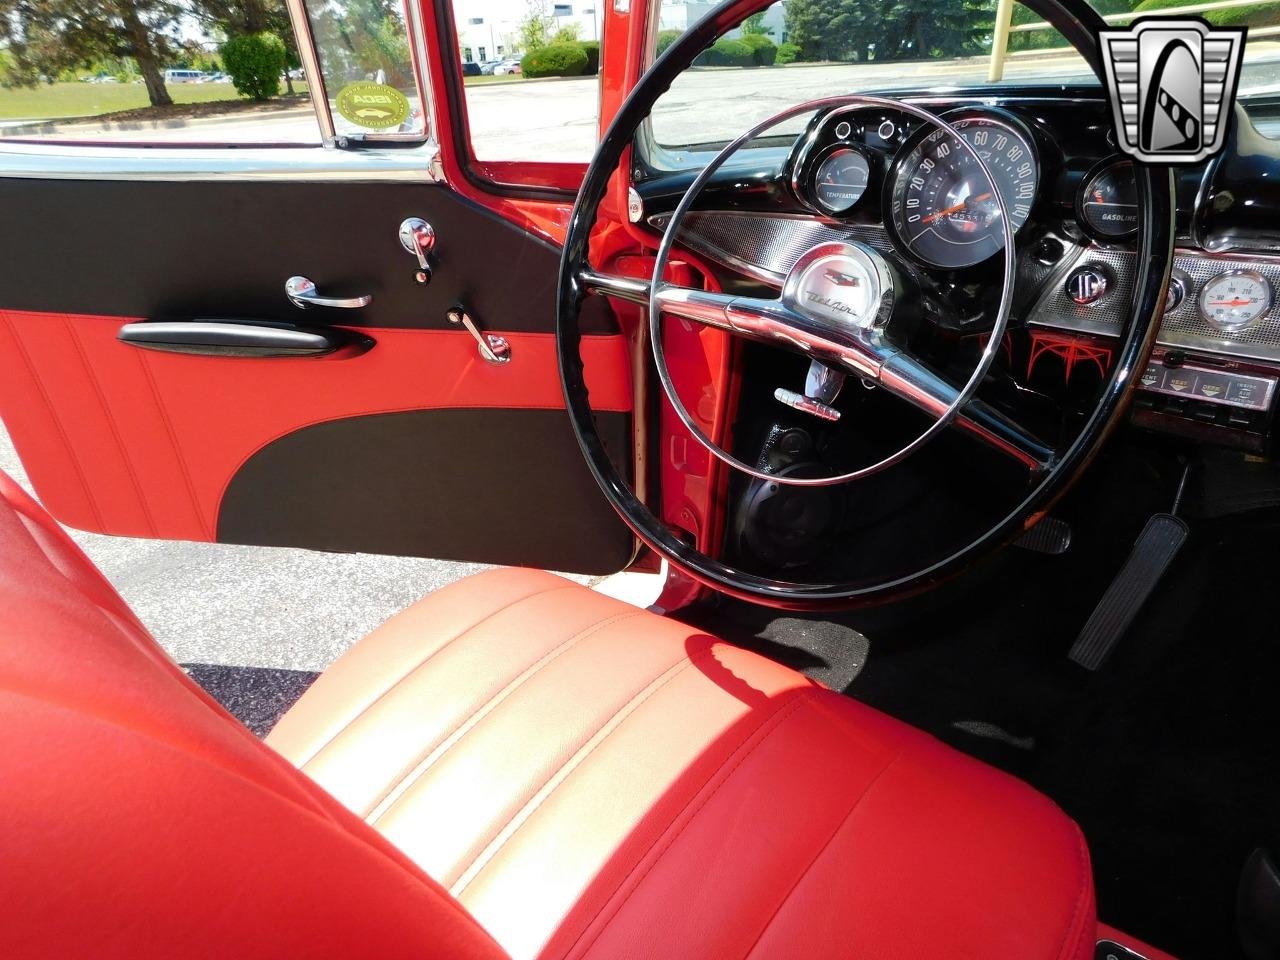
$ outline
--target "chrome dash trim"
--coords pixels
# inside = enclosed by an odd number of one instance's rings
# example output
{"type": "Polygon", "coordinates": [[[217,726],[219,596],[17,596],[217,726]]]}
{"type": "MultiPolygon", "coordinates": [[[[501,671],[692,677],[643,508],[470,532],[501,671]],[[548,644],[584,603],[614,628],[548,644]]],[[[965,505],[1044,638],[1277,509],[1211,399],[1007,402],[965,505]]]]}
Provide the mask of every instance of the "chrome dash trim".
{"type": "MultiPolygon", "coordinates": [[[[892,250],[892,243],[883,227],[875,225],[856,225],[811,216],[731,211],[690,211],[676,241],[695,252],[780,290],[786,275],[805,252],[821,243],[858,241],[883,253],[892,250]]],[[[647,222],[656,229],[664,230],[670,219],[670,214],[655,214],[647,222]]]]}
{"type": "Polygon", "coordinates": [[[432,142],[413,147],[340,150],[322,147],[142,147],[134,145],[109,146],[99,143],[88,145],[44,144],[0,141],[0,178],[99,180],[133,180],[186,181],[203,179],[237,181],[277,180],[302,181],[394,181],[433,182],[432,166],[438,149],[432,142]]]}
{"type": "MultiPolygon", "coordinates": [[[[1197,301],[1204,283],[1222,273],[1243,269],[1258,272],[1276,289],[1280,289],[1280,256],[1263,254],[1219,254],[1191,248],[1176,248],[1173,268],[1186,276],[1187,295],[1163,318],[1156,342],[1160,346],[1243,359],[1280,362],[1280,297],[1257,324],[1231,334],[1214,328],[1199,315],[1197,301]]],[[[1063,292],[1060,277],[1045,286],[1043,294],[1027,316],[1031,326],[1114,337],[1120,335],[1127,320],[1132,297],[1133,251],[1124,248],[1095,245],[1080,249],[1074,259],[1067,257],[1068,271],[1089,263],[1100,263],[1116,277],[1115,289],[1102,299],[1088,305],[1075,306],[1063,292]]]]}

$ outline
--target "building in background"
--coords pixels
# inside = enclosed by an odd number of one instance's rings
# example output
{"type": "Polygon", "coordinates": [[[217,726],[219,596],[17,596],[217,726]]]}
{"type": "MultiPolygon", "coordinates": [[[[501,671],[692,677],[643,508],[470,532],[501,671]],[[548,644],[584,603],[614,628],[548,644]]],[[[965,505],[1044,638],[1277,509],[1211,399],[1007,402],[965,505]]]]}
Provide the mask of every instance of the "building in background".
{"type": "MultiPolygon", "coordinates": [[[[489,60],[520,55],[520,25],[530,14],[530,0],[457,0],[454,6],[459,43],[464,61],[484,62],[489,60]]],[[[570,0],[563,2],[546,1],[544,7],[551,22],[550,32],[572,24],[578,24],[579,40],[600,40],[603,20],[603,0],[570,0]]]]}
{"type": "MultiPolygon", "coordinates": [[[[532,4],[540,0],[456,0],[454,5],[458,36],[463,60],[483,63],[489,60],[520,56],[520,25],[530,14],[532,4]]],[[[603,4],[611,0],[568,0],[564,2],[545,1],[542,5],[551,20],[551,32],[577,23],[579,40],[600,40],[603,22],[603,4]]],[[[664,0],[659,9],[659,29],[684,31],[708,13],[716,4],[710,0],[664,0]]],[[[785,25],[785,0],[772,4],[764,13],[763,24],[774,42],[780,44],[787,39],[785,25]]],[[[734,30],[726,34],[731,38],[739,37],[740,31],[734,30]]]]}
{"type": "MultiPolygon", "coordinates": [[[[717,4],[708,0],[692,0],[692,2],[675,2],[664,0],[659,9],[659,30],[686,30],[708,13],[717,4]]],[[[785,17],[785,0],[771,4],[764,12],[763,24],[774,43],[779,44],[786,40],[785,17]]],[[[736,38],[740,36],[740,30],[735,29],[725,34],[729,38],[736,38]]]]}

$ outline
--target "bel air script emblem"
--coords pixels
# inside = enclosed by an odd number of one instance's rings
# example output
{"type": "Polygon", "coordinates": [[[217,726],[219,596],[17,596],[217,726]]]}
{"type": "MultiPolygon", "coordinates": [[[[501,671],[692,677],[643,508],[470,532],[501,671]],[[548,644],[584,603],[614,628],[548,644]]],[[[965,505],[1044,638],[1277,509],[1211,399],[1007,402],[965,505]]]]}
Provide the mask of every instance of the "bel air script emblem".
{"type": "Polygon", "coordinates": [[[1214,28],[1198,18],[1147,17],[1124,29],[1100,29],[1099,40],[1112,107],[1119,149],[1140,161],[1166,164],[1196,164],[1221,151],[1233,107],[1247,28],[1214,28]]]}
{"type": "Polygon", "coordinates": [[[859,318],[859,312],[848,304],[840,300],[818,294],[811,291],[804,291],[809,302],[825,307],[828,309],[843,313],[855,318],[859,318]]]}

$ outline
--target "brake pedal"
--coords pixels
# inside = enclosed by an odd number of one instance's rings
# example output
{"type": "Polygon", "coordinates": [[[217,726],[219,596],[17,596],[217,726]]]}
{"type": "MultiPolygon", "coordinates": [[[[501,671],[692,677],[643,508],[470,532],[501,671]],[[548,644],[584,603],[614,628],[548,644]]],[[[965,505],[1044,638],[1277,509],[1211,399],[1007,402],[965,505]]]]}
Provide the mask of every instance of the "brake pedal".
{"type": "Polygon", "coordinates": [[[1061,555],[1068,550],[1072,537],[1072,528],[1064,521],[1046,516],[1029,529],[1025,530],[1013,542],[1014,546],[1035,552],[1053,555],[1061,555]]]}
{"type": "Polygon", "coordinates": [[[1188,525],[1173,514],[1161,513],[1151,517],[1138,538],[1130,555],[1104,594],[1069,651],[1069,659],[1088,670],[1095,671],[1105,662],[1153,592],[1185,541],[1189,531],[1188,525]]]}

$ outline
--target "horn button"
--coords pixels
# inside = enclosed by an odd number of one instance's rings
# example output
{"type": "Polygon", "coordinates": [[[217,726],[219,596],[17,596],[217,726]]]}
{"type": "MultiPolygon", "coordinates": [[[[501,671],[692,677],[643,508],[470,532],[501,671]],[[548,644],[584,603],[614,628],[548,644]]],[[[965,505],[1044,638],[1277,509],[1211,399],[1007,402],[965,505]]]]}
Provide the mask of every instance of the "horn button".
{"type": "Polygon", "coordinates": [[[800,257],[785,280],[782,295],[785,304],[802,315],[829,324],[866,331],[882,326],[888,320],[894,297],[893,277],[887,262],[871,248],[852,242],[835,242],[815,246],[800,257]]]}

